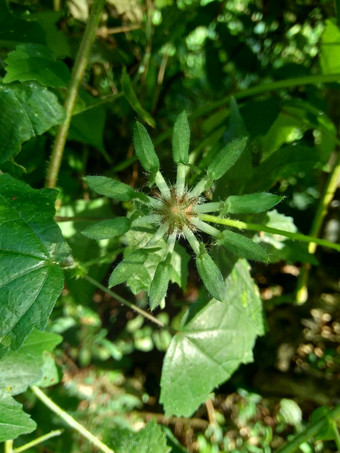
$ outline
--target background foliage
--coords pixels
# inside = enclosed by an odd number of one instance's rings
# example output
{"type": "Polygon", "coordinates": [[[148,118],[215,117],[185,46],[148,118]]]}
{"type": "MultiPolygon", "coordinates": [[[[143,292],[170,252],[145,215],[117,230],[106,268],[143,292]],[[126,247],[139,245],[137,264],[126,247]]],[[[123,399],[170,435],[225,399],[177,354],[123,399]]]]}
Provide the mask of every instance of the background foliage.
{"type": "MultiPolygon", "coordinates": [[[[337,1],[243,0],[214,1],[182,0],[106,0],[75,106],[55,191],[43,187],[58,127],[67,119],[67,89],[90,10],[88,1],[0,0],[0,440],[8,453],[14,445],[17,449],[49,431],[62,428],[63,432],[29,451],[95,451],[91,444],[50,411],[28,387],[48,388],[49,397],[116,452],[270,452],[289,447],[292,436],[301,433],[300,452],[335,452],[340,443],[335,421],[340,414],[328,411],[339,403],[337,392],[339,373],[339,259],[336,251],[264,232],[243,231],[244,236],[262,245],[270,257],[270,263],[247,261],[238,241],[229,252],[208,242],[208,249],[222,272],[228,290],[223,304],[208,296],[184,240],[176,245],[171,263],[171,281],[165,305],[153,312],[157,325],[136,312],[130,303],[148,312],[148,290],[162,256],[159,248],[147,256],[134,250],[145,245],[152,235],[148,229],[129,229],[135,199],[143,200],[142,190],[149,195],[148,179],[135,154],[132,138],[136,120],[145,124],[154,143],[165,181],[174,181],[176,176],[171,150],[171,137],[176,117],[185,109],[191,128],[189,186],[194,186],[230,141],[248,136],[247,145],[237,163],[204,194],[208,201],[228,200],[228,218],[339,242],[338,154],[340,55],[339,5],[337,1]],[[285,199],[270,212],[240,211],[238,195],[269,192],[285,199]],[[111,295],[107,290],[110,274],[123,257],[135,266],[125,284],[120,284],[111,295]],[[112,178],[115,182],[114,193],[101,192],[86,175],[112,178]],[[107,238],[97,226],[100,221],[119,217],[107,238]],[[303,438],[305,426],[318,428],[303,438]]],[[[207,242],[207,234],[201,233],[198,240],[207,242]]]]}

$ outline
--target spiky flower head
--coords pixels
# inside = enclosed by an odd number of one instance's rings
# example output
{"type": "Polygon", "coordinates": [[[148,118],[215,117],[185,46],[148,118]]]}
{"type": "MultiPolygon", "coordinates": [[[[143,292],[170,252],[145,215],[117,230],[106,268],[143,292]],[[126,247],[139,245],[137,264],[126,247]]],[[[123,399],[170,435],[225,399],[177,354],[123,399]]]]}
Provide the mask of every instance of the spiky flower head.
{"type": "MultiPolygon", "coordinates": [[[[89,176],[85,178],[87,185],[100,194],[123,201],[134,200],[135,211],[129,219],[118,217],[87,228],[82,234],[97,239],[117,236],[125,233],[129,230],[137,231],[141,227],[151,229],[154,233],[147,243],[133,251],[115,267],[109,280],[109,287],[125,282],[144,265],[147,256],[160,248],[162,252],[148,291],[150,308],[153,309],[160,305],[166,294],[173,271],[172,257],[177,239],[184,236],[195,255],[197,270],[208,292],[219,301],[224,301],[226,288],[222,274],[208,252],[206,247],[199,239],[197,233],[202,232],[212,237],[215,242],[246,258],[266,260],[267,256],[265,252],[259,245],[248,238],[230,231],[222,231],[203,221],[199,216],[209,212],[218,212],[222,215],[229,212],[254,212],[252,195],[232,196],[221,202],[208,202],[202,195],[233,166],[245,149],[247,141],[246,137],[237,138],[225,146],[210,163],[205,173],[194,187],[188,187],[187,180],[191,168],[189,158],[190,131],[186,113],[182,112],[177,118],[174,127],[172,139],[173,159],[177,166],[177,177],[174,185],[168,185],[160,171],[160,164],[151,139],[145,127],[139,121],[135,124],[133,137],[136,153],[142,166],[150,174],[149,187],[157,186],[151,196],[133,190],[130,186],[103,176],[89,176]]],[[[257,199],[262,199],[261,205],[268,209],[278,203],[283,198],[270,194],[256,194],[257,199]]],[[[260,212],[258,204],[255,212],[260,212]]]]}

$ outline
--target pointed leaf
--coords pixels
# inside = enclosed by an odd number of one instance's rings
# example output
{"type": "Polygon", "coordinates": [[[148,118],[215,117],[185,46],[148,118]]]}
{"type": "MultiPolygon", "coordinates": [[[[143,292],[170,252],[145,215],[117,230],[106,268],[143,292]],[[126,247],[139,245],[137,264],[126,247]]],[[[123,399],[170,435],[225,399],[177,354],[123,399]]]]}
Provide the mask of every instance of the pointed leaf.
{"type": "Polygon", "coordinates": [[[220,178],[234,165],[241,155],[244,150],[246,146],[247,141],[247,137],[242,137],[234,140],[224,147],[213,160],[210,164],[208,168],[208,173],[214,180],[218,180],[220,178]]]}
{"type": "Polygon", "coordinates": [[[224,231],[222,234],[223,238],[219,240],[219,244],[220,244],[232,251],[236,255],[243,258],[260,261],[267,262],[269,261],[269,257],[266,251],[258,244],[249,238],[247,237],[231,231],[224,231]]]}
{"type": "Polygon", "coordinates": [[[164,406],[166,417],[173,415],[189,417],[208,397],[215,387],[226,381],[241,363],[247,363],[252,361],[252,350],[257,335],[263,333],[263,326],[261,308],[261,300],[249,273],[247,261],[239,260],[225,282],[228,289],[224,303],[220,303],[214,299],[195,303],[187,312],[180,332],[173,337],[164,361],[161,382],[161,394],[160,401],[164,406]]]}
{"type": "Polygon", "coordinates": [[[15,50],[9,53],[7,59],[5,60],[7,73],[3,80],[6,84],[16,81],[24,82],[34,80],[45,86],[52,87],[66,87],[70,79],[70,71],[65,63],[56,60],[52,52],[45,46],[38,44],[24,43],[17,46],[15,50]]]}
{"type": "Polygon", "coordinates": [[[204,251],[198,255],[196,259],[196,264],[198,272],[205,286],[211,295],[216,299],[220,301],[223,301],[225,297],[225,286],[223,278],[221,273],[217,266],[207,252],[204,251]]]}
{"type": "Polygon", "coordinates": [[[15,83],[8,85],[0,83],[0,134],[1,138],[0,145],[0,163],[4,163],[19,152],[21,144],[31,138],[44,133],[52,127],[62,123],[65,117],[65,113],[64,109],[59,102],[57,96],[53,93],[35,82],[21,83],[23,84],[15,83]]]}
{"type": "Polygon", "coordinates": [[[237,214],[258,213],[268,210],[272,208],[281,201],[285,197],[276,195],[269,193],[264,192],[260,193],[249,194],[237,196],[229,196],[225,203],[225,211],[229,213],[237,214]]]}
{"type": "Polygon", "coordinates": [[[55,210],[54,206],[57,194],[56,190],[46,189],[36,190],[4,173],[0,178],[0,281],[0,343],[5,348],[18,349],[28,335],[34,327],[40,330],[44,329],[54,305],[63,287],[63,271],[57,262],[64,262],[69,254],[69,249],[62,236],[59,228],[54,221],[55,210]]]}
{"type": "Polygon", "coordinates": [[[140,199],[144,201],[148,201],[148,198],[144,194],[134,191],[132,187],[119,181],[103,176],[87,176],[83,178],[89,188],[93,190],[97,193],[120,201],[129,201],[136,198],[140,199]]]}
{"type": "Polygon", "coordinates": [[[173,159],[177,164],[185,164],[185,165],[189,163],[189,157],[190,135],[190,130],[188,121],[186,113],[183,111],[176,119],[173,131],[172,137],[173,159]]]}
{"type": "Polygon", "coordinates": [[[172,269],[169,259],[158,264],[155,274],[150,287],[150,309],[153,310],[158,307],[166,295],[169,283],[171,277],[172,269]]]}
{"type": "Polygon", "coordinates": [[[130,226],[130,222],[128,218],[124,217],[116,217],[118,218],[105,220],[90,226],[83,230],[82,234],[89,238],[99,240],[104,239],[108,239],[120,236],[129,230],[130,226]]]}
{"type": "Polygon", "coordinates": [[[152,127],[155,127],[155,121],[151,115],[142,106],[136,95],[130,78],[125,67],[123,69],[121,81],[122,86],[122,90],[125,97],[131,108],[148,124],[152,127]]]}
{"type": "Polygon", "coordinates": [[[43,369],[45,362],[45,352],[52,352],[56,345],[62,341],[62,337],[56,334],[47,332],[41,332],[34,329],[26,339],[19,350],[9,352],[0,362],[1,371],[0,378],[0,398],[8,397],[10,395],[15,395],[23,392],[30,386],[37,383],[43,377],[43,369]]]}
{"type": "Polygon", "coordinates": [[[131,253],[121,262],[115,267],[109,279],[109,288],[115,286],[124,282],[128,280],[132,276],[138,273],[140,269],[144,267],[144,264],[147,258],[147,253],[142,250],[136,250],[135,252],[131,253]]]}
{"type": "Polygon", "coordinates": [[[134,128],[133,139],[136,153],[142,165],[147,172],[154,173],[159,170],[159,160],[155,152],[153,144],[151,139],[145,127],[140,123],[136,121],[134,128]]]}
{"type": "Polygon", "coordinates": [[[22,434],[30,433],[36,429],[36,424],[22,409],[22,405],[17,402],[11,397],[6,397],[8,398],[0,399],[0,442],[3,442],[7,440],[13,440],[22,434]]]}

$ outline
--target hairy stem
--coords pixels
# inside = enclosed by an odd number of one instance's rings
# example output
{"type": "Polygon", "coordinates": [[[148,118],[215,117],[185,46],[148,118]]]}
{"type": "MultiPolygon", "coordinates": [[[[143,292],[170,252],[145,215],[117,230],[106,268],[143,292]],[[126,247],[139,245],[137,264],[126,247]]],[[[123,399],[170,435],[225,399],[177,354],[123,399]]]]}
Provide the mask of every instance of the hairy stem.
{"type": "Polygon", "coordinates": [[[37,445],[51,438],[61,435],[63,431],[61,430],[54,430],[47,434],[41,436],[25,444],[20,447],[14,449],[12,453],[20,453],[29,449],[36,445],[37,445]]]}
{"type": "Polygon", "coordinates": [[[42,391],[42,390],[35,386],[32,386],[31,389],[39,399],[41,401],[51,410],[55,413],[66,422],[69,426],[77,431],[84,437],[88,439],[92,444],[105,453],[113,453],[115,452],[102,442],[82,425],[78,422],[59,406],[42,391]]]}
{"type": "Polygon", "coordinates": [[[142,315],[144,317],[148,319],[159,326],[168,330],[171,331],[171,328],[167,326],[160,320],[141,308],[131,302],[130,302],[116,293],[110,290],[100,283],[88,275],[84,275],[83,278],[90,282],[95,286],[108,294],[123,304],[142,315]]]}
{"type": "MultiPolygon", "coordinates": [[[[316,237],[319,236],[322,225],[329,206],[334,196],[340,176],[340,154],[339,154],[336,162],[329,176],[324,189],[323,194],[319,202],[309,235],[316,237]]],[[[296,297],[296,303],[301,304],[307,300],[308,294],[307,286],[308,284],[309,272],[311,267],[309,263],[305,263],[302,267],[300,273],[297,284],[296,297]]],[[[314,254],[317,247],[317,243],[310,243],[308,249],[309,253],[314,254]]]]}
{"type": "Polygon", "coordinates": [[[79,49],[72,72],[71,80],[67,92],[65,104],[66,117],[64,123],[59,127],[54,144],[47,172],[46,183],[46,187],[53,189],[56,185],[65,145],[80,85],[84,75],[88,62],[91,48],[95,38],[97,29],[106,0],[94,0],[87,25],[79,49]]]}
{"type": "Polygon", "coordinates": [[[291,441],[282,448],[277,451],[277,453],[292,453],[296,451],[302,443],[307,441],[317,434],[322,430],[329,419],[333,421],[340,417],[340,404],[336,408],[330,411],[328,415],[319,419],[312,423],[303,431],[299,434],[291,441]]]}
{"type": "Polygon", "coordinates": [[[340,252],[340,244],[333,243],[326,240],[297,233],[290,232],[279,229],[274,228],[263,225],[250,223],[237,220],[222,218],[215,216],[204,214],[198,216],[201,220],[214,223],[228,226],[243,230],[247,230],[263,232],[280,235],[291,239],[309,243],[313,243],[334,249],[340,252]]]}

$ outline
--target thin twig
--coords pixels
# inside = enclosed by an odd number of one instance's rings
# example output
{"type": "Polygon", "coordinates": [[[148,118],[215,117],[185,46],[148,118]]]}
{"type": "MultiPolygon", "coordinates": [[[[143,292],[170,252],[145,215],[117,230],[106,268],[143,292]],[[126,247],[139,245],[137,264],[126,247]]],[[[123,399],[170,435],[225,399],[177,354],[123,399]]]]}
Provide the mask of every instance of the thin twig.
{"type": "Polygon", "coordinates": [[[56,185],[65,145],[79,89],[82,80],[88,63],[91,48],[95,38],[97,29],[106,0],[94,0],[87,25],[79,49],[72,72],[71,80],[67,92],[65,104],[66,117],[64,123],[59,127],[52,151],[51,157],[48,168],[46,180],[46,187],[53,189],[56,185]]]}
{"type": "Polygon", "coordinates": [[[12,453],[20,453],[34,446],[46,441],[47,440],[54,437],[61,435],[63,431],[61,430],[54,430],[49,433],[39,437],[25,444],[20,447],[15,448],[12,453]]]}
{"type": "Polygon", "coordinates": [[[82,425],[78,422],[71,416],[59,406],[40,389],[36,386],[32,386],[31,389],[40,400],[51,410],[64,420],[69,426],[77,431],[84,437],[89,440],[92,444],[105,453],[113,453],[115,452],[102,442],[82,425]]]}

